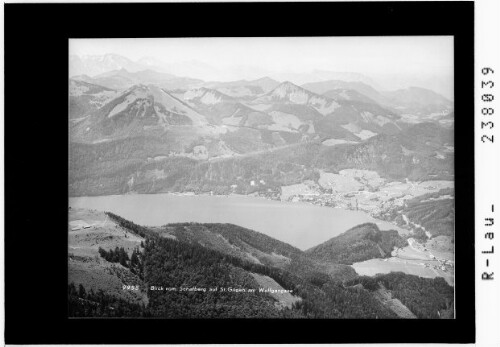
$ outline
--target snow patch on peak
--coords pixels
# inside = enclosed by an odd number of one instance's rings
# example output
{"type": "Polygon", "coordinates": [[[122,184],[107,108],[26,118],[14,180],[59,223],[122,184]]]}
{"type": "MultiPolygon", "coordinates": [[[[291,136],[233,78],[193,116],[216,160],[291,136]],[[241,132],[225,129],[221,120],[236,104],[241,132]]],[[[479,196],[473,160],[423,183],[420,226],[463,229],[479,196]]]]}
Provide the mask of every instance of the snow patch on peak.
{"type": "Polygon", "coordinates": [[[337,102],[310,92],[290,82],[284,82],[277,87],[263,99],[279,99],[291,102],[292,103],[300,105],[309,105],[315,108],[320,114],[326,115],[331,113],[340,106],[337,102]]]}
{"type": "Polygon", "coordinates": [[[335,111],[335,109],[339,108],[340,106],[337,102],[328,100],[324,98],[320,97],[312,96],[309,101],[312,105],[314,107],[322,114],[325,115],[329,114],[335,111]]]}
{"type": "Polygon", "coordinates": [[[212,92],[206,92],[201,99],[200,99],[202,103],[212,105],[222,102],[222,98],[214,93],[212,92]]]}
{"type": "Polygon", "coordinates": [[[137,100],[144,99],[148,98],[147,89],[139,88],[137,88],[128,94],[122,102],[118,104],[112,109],[108,115],[109,119],[110,118],[125,110],[129,105],[133,103],[137,100]]]}
{"type": "Polygon", "coordinates": [[[183,98],[186,100],[190,100],[202,97],[206,90],[202,88],[197,88],[199,89],[193,89],[189,90],[184,93],[183,98]]]}
{"type": "Polygon", "coordinates": [[[283,98],[288,94],[296,92],[300,90],[300,87],[297,86],[290,82],[283,82],[273,90],[272,94],[281,97],[279,98],[283,98]]]}
{"type": "Polygon", "coordinates": [[[293,103],[298,104],[307,104],[310,96],[308,92],[290,82],[284,82],[275,88],[271,93],[271,97],[276,98],[282,99],[286,99],[293,103]]]}
{"type": "Polygon", "coordinates": [[[307,103],[309,99],[309,95],[306,93],[302,91],[295,91],[291,93],[290,93],[288,98],[292,103],[299,104],[307,104],[307,103]]]}
{"type": "Polygon", "coordinates": [[[212,90],[203,88],[189,90],[183,95],[184,100],[190,101],[194,99],[198,99],[202,103],[208,105],[212,105],[217,104],[223,101],[222,95],[212,90]]]}

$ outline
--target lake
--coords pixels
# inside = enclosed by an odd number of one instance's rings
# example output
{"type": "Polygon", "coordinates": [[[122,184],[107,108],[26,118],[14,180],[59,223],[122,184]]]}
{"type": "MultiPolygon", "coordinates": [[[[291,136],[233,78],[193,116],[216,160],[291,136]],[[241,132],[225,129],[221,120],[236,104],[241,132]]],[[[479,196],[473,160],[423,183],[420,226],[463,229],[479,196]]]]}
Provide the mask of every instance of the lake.
{"type": "Polygon", "coordinates": [[[257,197],[233,195],[227,196],[158,194],[133,194],[121,195],[69,198],[69,205],[73,208],[80,208],[93,209],[112,212],[137,224],[148,226],[158,226],[170,223],[181,222],[220,223],[231,223],[260,232],[304,250],[321,243],[357,225],[368,222],[377,223],[381,230],[395,229],[402,233],[408,232],[388,222],[375,219],[364,212],[317,206],[300,202],[295,203],[275,201],[257,197]]]}

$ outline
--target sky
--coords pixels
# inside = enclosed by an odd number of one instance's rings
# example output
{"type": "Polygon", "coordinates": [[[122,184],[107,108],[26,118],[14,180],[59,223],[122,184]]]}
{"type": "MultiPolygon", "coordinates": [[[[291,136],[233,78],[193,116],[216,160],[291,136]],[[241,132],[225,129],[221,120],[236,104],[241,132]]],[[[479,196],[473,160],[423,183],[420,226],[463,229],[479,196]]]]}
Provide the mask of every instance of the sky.
{"type": "Polygon", "coordinates": [[[156,39],[86,39],[72,40],[70,53],[80,55],[99,55],[109,53],[119,54],[135,61],[144,57],[154,57],[166,63],[173,63],[196,60],[219,69],[231,68],[237,65],[247,65],[280,72],[306,72],[314,69],[338,71],[353,71],[361,73],[420,73],[424,70],[437,72],[444,71],[452,71],[453,63],[453,38],[448,36],[414,37],[331,37],[279,38],[178,38],[156,39]]]}
{"type": "Polygon", "coordinates": [[[276,75],[280,73],[307,73],[317,70],[360,73],[372,78],[388,89],[394,89],[413,85],[427,87],[451,97],[453,93],[453,36],[381,36],[377,37],[312,37],[220,38],[152,38],[110,39],[70,39],[70,54],[83,55],[101,55],[109,53],[119,54],[135,61],[145,57],[152,57],[168,65],[177,67],[181,76],[193,71],[193,78],[225,80],[252,79],[268,76],[275,78],[294,78],[298,76],[276,75]],[[213,70],[203,76],[203,65],[207,65],[213,70]]]}

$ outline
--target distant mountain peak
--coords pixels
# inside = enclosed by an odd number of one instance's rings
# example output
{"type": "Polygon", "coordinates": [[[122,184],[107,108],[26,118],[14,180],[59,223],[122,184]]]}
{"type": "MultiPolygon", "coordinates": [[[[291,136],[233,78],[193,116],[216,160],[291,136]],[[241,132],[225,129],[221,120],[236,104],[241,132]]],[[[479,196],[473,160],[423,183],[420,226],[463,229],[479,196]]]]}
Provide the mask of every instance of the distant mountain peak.
{"type": "Polygon", "coordinates": [[[414,86],[410,86],[410,87],[389,92],[385,92],[384,95],[388,99],[389,103],[394,103],[400,106],[413,107],[417,105],[420,106],[441,105],[442,107],[437,109],[439,110],[443,109],[449,112],[452,110],[453,103],[448,99],[440,94],[428,89],[414,86]]]}
{"type": "Polygon", "coordinates": [[[254,80],[253,82],[277,82],[277,81],[267,76],[265,76],[254,80]]]}
{"type": "Polygon", "coordinates": [[[333,100],[305,89],[289,81],[285,81],[280,84],[270,92],[254,100],[254,103],[264,103],[268,102],[282,104],[287,104],[300,105],[314,108],[318,112],[323,115],[331,114],[334,110],[341,106],[333,100]]]}
{"type": "Polygon", "coordinates": [[[283,81],[278,87],[282,86],[283,87],[288,88],[292,88],[296,89],[300,88],[299,86],[289,81],[283,81]]]}
{"type": "Polygon", "coordinates": [[[288,81],[284,81],[275,88],[271,93],[271,94],[276,95],[283,97],[287,94],[299,91],[303,91],[309,93],[309,92],[302,88],[288,81]]]}
{"type": "Polygon", "coordinates": [[[331,101],[330,99],[324,96],[317,94],[295,84],[289,81],[284,81],[275,88],[270,92],[268,94],[271,98],[276,99],[286,99],[294,103],[304,104],[313,99],[318,100],[322,100],[322,103],[331,101]]]}

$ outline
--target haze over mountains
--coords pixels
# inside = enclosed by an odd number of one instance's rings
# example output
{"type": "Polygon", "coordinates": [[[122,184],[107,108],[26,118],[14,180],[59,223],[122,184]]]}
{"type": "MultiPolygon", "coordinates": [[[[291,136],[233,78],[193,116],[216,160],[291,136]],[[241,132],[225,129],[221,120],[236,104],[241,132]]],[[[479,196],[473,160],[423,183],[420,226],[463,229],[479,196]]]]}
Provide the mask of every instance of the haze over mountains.
{"type": "Polygon", "coordinates": [[[280,82],[289,81],[299,85],[324,81],[335,80],[350,82],[361,82],[381,91],[387,91],[407,88],[413,86],[432,90],[443,95],[447,98],[453,100],[453,76],[443,76],[436,74],[430,77],[413,74],[381,74],[374,73],[373,76],[355,72],[330,71],[314,68],[307,72],[283,71],[279,72],[256,66],[242,64],[223,69],[215,67],[195,59],[172,63],[165,63],[160,59],[149,57],[144,57],[135,61],[117,54],[91,55],[81,55],[71,54],[69,76],[73,77],[81,75],[92,77],[111,71],[124,69],[132,73],[147,70],[151,70],[197,80],[230,82],[235,80],[234,76],[239,76],[243,79],[254,80],[267,76],[280,82]]]}

